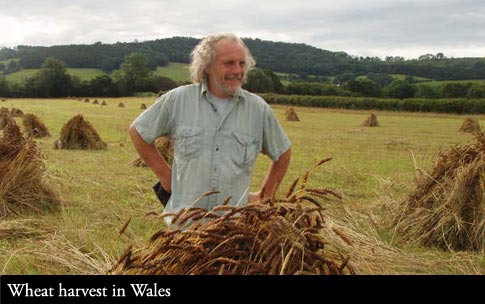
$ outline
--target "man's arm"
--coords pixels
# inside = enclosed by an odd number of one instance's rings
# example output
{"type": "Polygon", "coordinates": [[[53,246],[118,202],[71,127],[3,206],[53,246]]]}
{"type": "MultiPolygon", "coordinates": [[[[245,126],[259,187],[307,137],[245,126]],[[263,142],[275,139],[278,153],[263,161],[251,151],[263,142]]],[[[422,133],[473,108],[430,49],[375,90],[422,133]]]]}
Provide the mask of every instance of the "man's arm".
{"type": "Polygon", "coordinates": [[[291,157],[291,147],[287,151],[282,154],[278,160],[273,162],[271,165],[259,191],[255,193],[250,193],[248,203],[257,203],[265,200],[272,197],[283,178],[287,170],[291,157]]]}
{"type": "Polygon", "coordinates": [[[171,192],[171,178],[172,170],[165,160],[159,155],[154,145],[155,144],[147,144],[140,135],[136,128],[132,125],[129,129],[129,133],[133,143],[137,151],[141,157],[145,162],[151,169],[155,174],[160,181],[161,185],[167,192],[171,192]]]}

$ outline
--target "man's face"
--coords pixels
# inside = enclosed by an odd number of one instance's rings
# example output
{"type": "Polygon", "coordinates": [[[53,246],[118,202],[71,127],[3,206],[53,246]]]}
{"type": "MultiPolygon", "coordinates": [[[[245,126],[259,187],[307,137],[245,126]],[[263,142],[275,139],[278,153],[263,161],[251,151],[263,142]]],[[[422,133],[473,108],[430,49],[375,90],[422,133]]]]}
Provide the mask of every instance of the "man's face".
{"type": "Polygon", "coordinates": [[[214,95],[220,98],[227,98],[233,96],[240,88],[246,72],[245,52],[242,46],[238,43],[227,39],[223,39],[216,44],[216,49],[217,55],[215,59],[212,63],[206,70],[208,77],[208,84],[210,92],[214,95]]]}

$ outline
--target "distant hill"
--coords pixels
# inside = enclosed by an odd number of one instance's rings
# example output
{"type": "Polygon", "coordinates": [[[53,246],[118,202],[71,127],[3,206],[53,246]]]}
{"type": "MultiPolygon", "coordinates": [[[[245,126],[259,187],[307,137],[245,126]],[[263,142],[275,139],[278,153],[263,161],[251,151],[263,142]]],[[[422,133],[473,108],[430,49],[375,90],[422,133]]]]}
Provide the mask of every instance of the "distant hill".
{"type": "MultiPolygon", "coordinates": [[[[269,69],[276,72],[306,75],[334,76],[349,73],[360,75],[365,75],[369,73],[398,74],[410,75],[437,80],[452,80],[485,79],[485,58],[446,58],[440,53],[436,55],[425,54],[418,60],[404,60],[403,58],[390,56],[383,60],[376,57],[354,57],[342,52],[334,52],[303,44],[276,42],[257,39],[244,39],[256,59],[258,68],[269,69]]],[[[13,49],[7,48],[0,49],[0,63],[14,58],[18,65],[17,69],[30,69],[39,68],[46,57],[55,57],[64,61],[67,67],[99,69],[108,72],[118,69],[125,56],[133,52],[140,52],[146,55],[149,60],[149,67],[154,70],[159,66],[167,66],[170,62],[189,63],[190,53],[199,40],[191,37],[174,37],[150,41],[109,44],[97,43],[89,45],[61,45],[48,47],[20,45],[13,49]]],[[[3,63],[3,71],[8,72],[7,66],[3,63]]]]}

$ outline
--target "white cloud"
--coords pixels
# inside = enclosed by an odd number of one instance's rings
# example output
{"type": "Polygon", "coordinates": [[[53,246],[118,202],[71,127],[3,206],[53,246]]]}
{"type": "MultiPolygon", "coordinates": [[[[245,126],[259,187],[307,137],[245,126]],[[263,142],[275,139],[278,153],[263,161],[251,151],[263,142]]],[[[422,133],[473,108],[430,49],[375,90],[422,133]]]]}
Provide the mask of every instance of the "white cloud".
{"type": "Polygon", "coordinates": [[[119,41],[148,40],[176,36],[201,37],[213,32],[226,31],[235,32],[241,36],[268,40],[310,44],[317,47],[333,51],[342,51],[361,56],[376,56],[399,55],[407,57],[416,57],[424,53],[444,52],[447,56],[485,56],[485,3],[480,0],[358,0],[328,0],[292,1],[278,0],[257,1],[249,0],[204,1],[176,0],[157,1],[153,0],[90,0],[74,2],[55,0],[34,1],[24,0],[8,1],[0,0],[0,46],[71,44],[102,42],[111,43],[119,41]]]}

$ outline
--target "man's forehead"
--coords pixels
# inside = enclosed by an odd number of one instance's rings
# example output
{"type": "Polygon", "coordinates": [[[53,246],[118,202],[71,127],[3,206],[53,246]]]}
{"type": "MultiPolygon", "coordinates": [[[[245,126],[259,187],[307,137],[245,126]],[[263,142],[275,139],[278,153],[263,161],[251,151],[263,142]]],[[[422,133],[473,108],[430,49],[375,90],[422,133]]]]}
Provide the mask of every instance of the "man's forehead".
{"type": "Polygon", "coordinates": [[[236,41],[231,40],[227,39],[223,39],[216,44],[216,49],[218,56],[227,56],[234,55],[238,53],[244,54],[244,49],[242,45],[236,41]]]}

